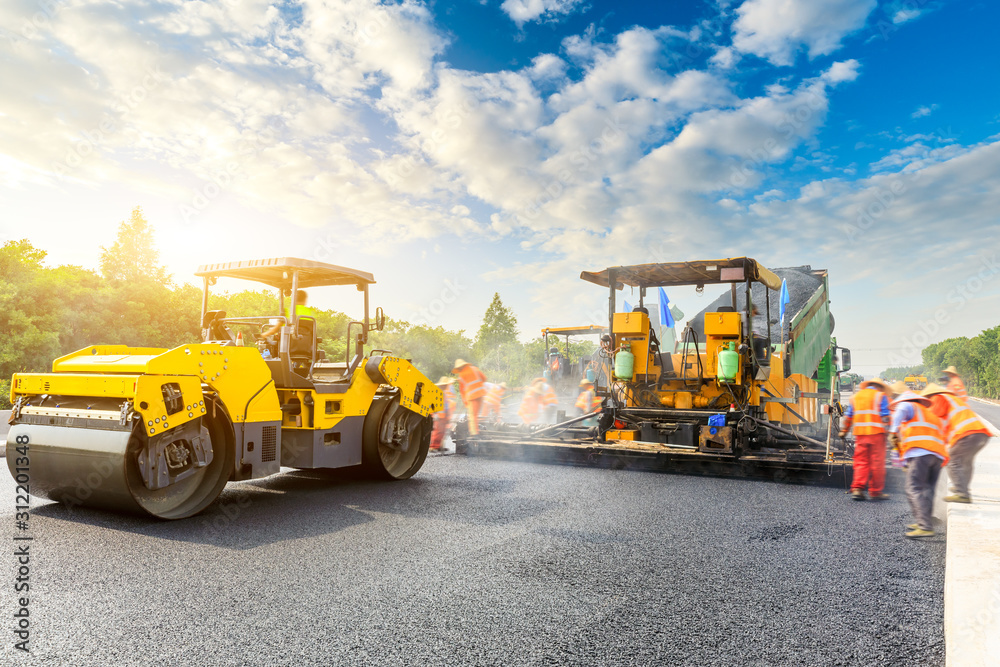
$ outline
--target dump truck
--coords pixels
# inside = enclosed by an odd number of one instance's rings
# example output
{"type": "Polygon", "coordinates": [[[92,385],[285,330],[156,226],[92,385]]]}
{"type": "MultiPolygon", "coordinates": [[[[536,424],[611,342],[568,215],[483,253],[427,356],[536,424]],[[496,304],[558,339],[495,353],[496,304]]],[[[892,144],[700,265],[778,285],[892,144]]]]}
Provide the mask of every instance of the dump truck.
{"type": "Polygon", "coordinates": [[[369,287],[376,282],[370,273],[298,258],[273,258],[199,266],[196,275],[203,279],[202,340],[171,349],[105,344],[93,345],[54,360],[51,373],[17,373],[12,378],[10,399],[13,406],[7,460],[11,474],[19,481],[30,468],[30,493],[70,505],[90,505],[172,519],[188,518],[210,506],[229,481],[251,480],[279,473],[281,466],[300,469],[352,468],[382,479],[405,480],[421,469],[427,455],[431,432],[431,415],[443,405],[442,391],[408,361],[383,350],[364,351],[370,332],[385,326],[381,308],[369,319],[369,287]],[[329,361],[320,346],[315,317],[301,312],[300,289],[345,285],[363,293],[364,318],[347,324],[345,359],[329,361]],[[259,282],[278,291],[278,313],[228,318],[225,311],[208,309],[209,289],[222,277],[259,282]]]}
{"type": "Polygon", "coordinates": [[[924,389],[927,385],[927,378],[923,375],[912,375],[912,374],[905,377],[903,381],[906,386],[910,389],[916,391],[924,389]]]}
{"type": "Polygon", "coordinates": [[[583,428],[579,424],[595,414],[580,415],[552,426],[502,425],[469,437],[461,428],[455,433],[458,453],[540,461],[791,480],[842,482],[850,465],[846,444],[835,439],[840,414],[838,374],[850,368],[850,350],[835,345],[826,271],[803,266],[771,270],[750,257],[622,266],[581,274],[581,279],[609,290],[609,336],[602,341],[602,354],[609,370],[607,382],[595,387],[602,400],[597,427],[583,428]],[[687,324],[675,350],[662,350],[644,305],[646,291],[660,287],[692,286],[701,291],[712,285],[728,286],[728,291],[687,324]],[[640,304],[630,312],[616,312],[616,292],[628,286],[638,290],[640,304]],[[779,314],[782,282],[789,287],[790,298],[783,321],[779,314]]]}

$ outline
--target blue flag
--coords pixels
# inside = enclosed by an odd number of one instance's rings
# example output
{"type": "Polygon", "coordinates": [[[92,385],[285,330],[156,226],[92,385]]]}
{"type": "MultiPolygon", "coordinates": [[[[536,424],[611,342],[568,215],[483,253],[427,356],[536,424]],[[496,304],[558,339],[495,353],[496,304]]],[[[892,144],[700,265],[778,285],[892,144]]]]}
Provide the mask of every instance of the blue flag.
{"type": "Polygon", "coordinates": [[[786,310],[786,306],[790,301],[790,299],[786,282],[783,278],[780,293],[780,321],[782,326],[784,325],[784,321],[786,310]]]}
{"type": "Polygon", "coordinates": [[[660,321],[662,326],[675,327],[675,322],[673,318],[669,304],[670,304],[669,300],[664,289],[658,287],[660,302],[659,306],[660,310],[660,321]]]}
{"type": "Polygon", "coordinates": [[[623,299],[623,312],[630,313],[633,311],[632,307],[627,301],[623,299]]]}

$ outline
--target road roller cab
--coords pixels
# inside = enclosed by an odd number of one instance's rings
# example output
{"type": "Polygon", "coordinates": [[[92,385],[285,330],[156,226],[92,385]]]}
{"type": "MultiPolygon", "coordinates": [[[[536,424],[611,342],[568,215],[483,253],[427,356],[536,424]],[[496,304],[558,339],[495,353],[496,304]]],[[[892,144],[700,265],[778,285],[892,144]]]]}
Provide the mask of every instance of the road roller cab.
{"type": "Polygon", "coordinates": [[[98,344],[54,360],[52,374],[14,374],[11,392],[12,426],[9,438],[30,448],[33,493],[61,502],[139,511],[170,519],[189,517],[211,504],[230,480],[246,480],[278,473],[281,468],[358,468],[379,478],[406,479],[417,472],[426,458],[431,428],[430,415],[442,407],[443,393],[408,361],[383,350],[365,353],[369,332],[385,325],[381,309],[369,320],[368,288],[375,280],[369,273],[302,259],[278,258],[202,266],[196,274],[203,278],[202,341],[170,349],[98,344]],[[321,353],[315,318],[298,313],[295,295],[300,288],[351,285],[364,294],[364,317],[347,325],[347,351],[342,362],[326,361],[321,353]],[[224,310],[208,311],[209,289],[220,277],[259,281],[279,291],[279,313],[229,318],[224,310]],[[275,321],[281,325],[277,342],[243,346],[275,321]],[[285,311],[285,297],[291,296],[290,310],[285,311]]]}

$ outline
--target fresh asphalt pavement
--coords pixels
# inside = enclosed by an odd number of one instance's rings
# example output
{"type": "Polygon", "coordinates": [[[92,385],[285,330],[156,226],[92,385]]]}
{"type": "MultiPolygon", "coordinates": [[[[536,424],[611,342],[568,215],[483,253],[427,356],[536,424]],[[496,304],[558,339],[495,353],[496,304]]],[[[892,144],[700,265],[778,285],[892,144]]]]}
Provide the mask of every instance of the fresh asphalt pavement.
{"type": "Polygon", "coordinates": [[[412,480],[395,483],[362,482],[310,472],[286,471],[269,479],[233,484],[205,514],[185,521],[163,522],[33,501],[30,522],[30,656],[14,650],[14,484],[6,473],[0,475],[0,520],[8,545],[0,603],[4,621],[1,664],[144,665],[178,664],[485,665],[943,665],[943,538],[912,542],[901,536],[909,515],[898,487],[887,503],[851,502],[841,489],[437,456],[412,480]]]}

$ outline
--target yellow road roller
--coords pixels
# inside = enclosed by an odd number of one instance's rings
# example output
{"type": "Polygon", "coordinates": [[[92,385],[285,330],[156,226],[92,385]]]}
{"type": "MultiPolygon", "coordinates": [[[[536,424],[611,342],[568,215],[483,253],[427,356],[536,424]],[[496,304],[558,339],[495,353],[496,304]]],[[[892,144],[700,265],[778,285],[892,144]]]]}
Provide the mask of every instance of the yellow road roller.
{"type": "Polygon", "coordinates": [[[369,320],[369,288],[375,281],[370,273],[298,258],[274,258],[200,266],[197,275],[203,278],[202,341],[170,349],[95,345],[54,360],[51,374],[20,373],[13,375],[10,398],[13,406],[7,460],[12,476],[28,471],[31,494],[71,505],[87,505],[149,514],[164,519],[182,519],[204,510],[219,496],[228,481],[250,480],[278,473],[281,466],[300,469],[355,467],[369,475],[395,481],[410,478],[425,462],[432,428],[431,415],[442,406],[442,392],[407,360],[380,349],[364,353],[370,331],[383,328],[385,317],[380,307],[369,320]],[[320,348],[316,320],[302,304],[302,289],[351,285],[364,295],[364,319],[347,324],[347,348],[343,360],[329,360],[320,348]],[[221,278],[243,279],[265,284],[278,291],[279,313],[229,318],[223,310],[208,310],[209,289],[221,278]]]}

